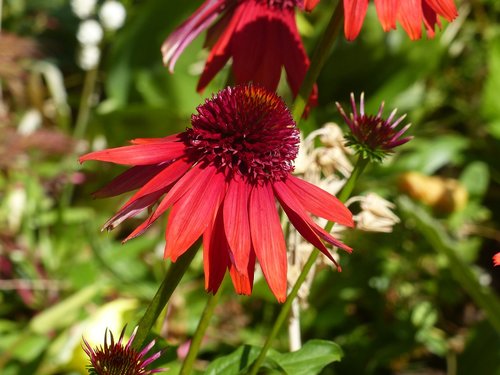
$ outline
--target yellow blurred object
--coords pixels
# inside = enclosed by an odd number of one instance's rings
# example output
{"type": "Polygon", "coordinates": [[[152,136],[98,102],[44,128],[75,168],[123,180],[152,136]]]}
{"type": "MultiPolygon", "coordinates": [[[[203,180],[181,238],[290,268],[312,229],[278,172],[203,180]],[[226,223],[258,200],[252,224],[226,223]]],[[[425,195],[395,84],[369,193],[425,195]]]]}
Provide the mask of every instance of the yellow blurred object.
{"type": "Polygon", "coordinates": [[[417,172],[409,172],[402,175],[399,179],[399,188],[413,198],[431,207],[439,212],[448,214],[454,212],[462,210],[466,205],[468,201],[468,192],[458,180],[434,176],[427,176],[417,172]]]}

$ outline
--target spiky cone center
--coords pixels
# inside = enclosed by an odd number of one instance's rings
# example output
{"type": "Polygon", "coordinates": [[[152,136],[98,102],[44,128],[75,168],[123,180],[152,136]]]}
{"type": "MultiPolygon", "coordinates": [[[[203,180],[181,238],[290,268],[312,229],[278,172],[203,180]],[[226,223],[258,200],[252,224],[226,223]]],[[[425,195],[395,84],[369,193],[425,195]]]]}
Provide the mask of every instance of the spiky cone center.
{"type": "Polygon", "coordinates": [[[267,5],[271,8],[278,10],[289,9],[296,7],[303,8],[304,4],[304,0],[257,0],[257,2],[267,5]]]}
{"type": "Polygon", "coordinates": [[[187,153],[193,162],[206,163],[214,166],[229,178],[239,175],[251,184],[284,180],[293,169],[293,162],[297,155],[300,138],[296,125],[288,109],[282,99],[272,92],[258,86],[239,86],[234,88],[226,88],[215,95],[197,108],[197,113],[192,116],[192,126],[184,134],[184,141],[187,147],[187,153]]]}

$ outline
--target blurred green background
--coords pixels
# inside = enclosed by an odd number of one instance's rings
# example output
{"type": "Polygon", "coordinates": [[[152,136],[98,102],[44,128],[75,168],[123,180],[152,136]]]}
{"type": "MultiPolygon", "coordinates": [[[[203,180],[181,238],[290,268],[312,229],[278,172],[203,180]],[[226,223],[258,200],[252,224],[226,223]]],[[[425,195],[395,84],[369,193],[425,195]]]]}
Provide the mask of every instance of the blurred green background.
{"type": "MultiPolygon", "coordinates": [[[[333,102],[348,103],[349,94],[365,92],[368,111],[375,114],[380,102],[407,114],[415,138],[381,166],[368,168],[355,193],[376,192],[396,204],[401,221],[390,234],[372,234],[355,230],[345,233],[344,241],[356,250],[352,255],[341,254],[342,274],[325,269],[318,273],[302,317],[303,341],[318,339],[333,341],[342,347],[343,359],[318,370],[286,373],[363,374],[500,374],[500,314],[498,298],[500,269],[494,269],[491,258],[500,248],[500,2],[493,0],[457,0],[460,17],[433,38],[413,42],[400,30],[383,34],[372,3],[361,33],[354,43],[339,39],[318,81],[321,103],[300,126],[305,134],[330,121],[341,121],[333,102]],[[452,179],[468,194],[432,205],[423,194],[410,194],[400,177],[411,171],[423,174],[417,184],[424,192],[432,187],[425,175],[452,179]]],[[[162,66],[160,47],[166,36],[198,7],[201,1],[123,0],[127,19],[119,30],[104,30],[98,68],[82,70],[77,32],[82,22],[66,0],[3,0],[0,41],[0,260],[0,374],[83,374],[86,363],[80,344],[82,334],[100,344],[106,327],[112,327],[116,335],[128,321],[128,332],[136,324],[163,277],[169,262],[162,260],[165,221],[151,228],[146,234],[122,246],[121,241],[141,220],[131,219],[112,232],[100,232],[100,226],[114,213],[125,197],[94,201],[90,194],[124,169],[99,163],[78,166],[77,157],[92,148],[118,146],[135,137],[160,137],[186,129],[195,107],[225,84],[227,72],[221,72],[202,95],[195,93],[197,78],[207,53],[201,50],[203,37],[196,39],[179,59],[173,76],[162,66]]],[[[203,346],[197,369],[202,374],[210,362],[234,352],[241,344],[261,345],[280,309],[260,276],[251,297],[239,297],[227,285],[203,346]]],[[[175,373],[179,367],[178,355],[194,330],[205,302],[202,261],[199,253],[154,332],[162,337],[156,348],[169,348],[158,363],[175,373]]],[[[311,52],[326,25],[336,2],[323,0],[313,12],[297,17],[307,50],[311,52]]],[[[285,329],[273,347],[283,353],[289,349],[285,329]]],[[[99,20],[99,1],[95,11],[83,19],[99,20]]],[[[279,93],[290,98],[283,84],[279,93]]],[[[211,373],[220,373],[212,363],[211,373]]]]}

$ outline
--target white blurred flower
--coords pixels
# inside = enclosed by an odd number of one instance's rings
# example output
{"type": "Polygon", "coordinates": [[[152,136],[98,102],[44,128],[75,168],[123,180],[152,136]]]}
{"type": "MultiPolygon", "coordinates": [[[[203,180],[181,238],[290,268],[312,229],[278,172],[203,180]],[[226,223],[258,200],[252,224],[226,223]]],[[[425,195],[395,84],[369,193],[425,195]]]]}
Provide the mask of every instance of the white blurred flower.
{"type": "Polygon", "coordinates": [[[84,70],[90,70],[96,68],[99,62],[100,58],[100,48],[95,45],[83,45],[78,58],[78,63],[80,67],[84,70]]]}
{"type": "Polygon", "coordinates": [[[105,29],[113,31],[119,29],[124,23],[126,16],[126,12],[125,8],[121,2],[113,0],[106,0],[100,9],[99,13],[99,17],[105,29]]]}
{"type": "Polygon", "coordinates": [[[96,20],[90,19],[82,22],[79,26],[77,33],[77,38],[80,43],[84,46],[91,45],[96,45],[100,43],[103,37],[103,30],[100,24],[96,20]]]}
{"type": "Polygon", "coordinates": [[[366,231],[390,233],[395,225],[401,221],[392,211],[395,207],[395,205],[374,193],[369,193],[365,196],[359,196],[353,197],[346,202],[347,207],[348,206],[355,202],[360,202],[361,212],[353,217],[357,224],[355,228],[366,231]]]}
{"type": "Polygon", "coordinates": [[[9,213],[7,217],[8,227],[11,231],[16,232],[18,231],[21,225],[24,214],[26,208],[27,198],[26,189],[22,186],[17,186],[7,195],[6,200],[7,209],[9,213]]]}
{"type": "Polygon", "coordinates": [[[88,17],[94,12],[97,1],[98,0],[71,0],[70,4],[73,12],[75,13],[75,15],[81,19],[84,19],[88,17]]]}

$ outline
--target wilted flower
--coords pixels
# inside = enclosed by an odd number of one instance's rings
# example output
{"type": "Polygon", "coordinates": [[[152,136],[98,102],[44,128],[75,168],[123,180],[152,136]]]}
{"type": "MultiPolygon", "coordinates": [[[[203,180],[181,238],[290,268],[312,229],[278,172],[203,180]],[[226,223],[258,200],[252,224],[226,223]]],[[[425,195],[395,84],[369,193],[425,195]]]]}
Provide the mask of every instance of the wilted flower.
{"type": "Polygon", "coordinates": [[[405,114],[393,122],[397,109],[393,110],[387,119],[382,119],[382,114],[384,107],[384,102],[380,106],[377,115],[366,115],[364,107],[364,93],[362,93],[360,99],[360,112],[357,111],[354,94],[351,94],[351,101],[352,113],[348,117],[342,107],[337,101],[336,105],[340,113],[349,127],[352,133],[347,136],[347,145],[353,147],[355,151],[364,158],[369,158],[373,160],[380,161],[388,154],[393,152],[394,148],[407,142],[413,138],[411,137],[400,138],[410,126],[409,124],[399,130],[396,129],[406,116],[405,114]]]}
{"type": "MultiPolygon", "coordinates": [[[[211,50],[197,88],[201,92],[232,57],[232,74],[236,84],[245,84],[251,82],[261,85],[272,91],[276,90],[280,79],[282,67],[286,70],[288,83],[294,95],[297,95],[309,65],[309,60],[302,43],[295,20],[295,8],[310,10],[317,4],[318,0],[206,0],[198,10],[169,36],[162,46],[163,60],[172,73],[179,56],[184,50],[201,32],[208,29],[205,46],[211,50]]],[[[310,100],[313,105],[317,95],[315,88],[310,100]]]]}
{"type": "Polygon", "coordinates": [[[165,257],[175,261],[203,234],[205,286],[208,291],[216,292],[228,268],[237,293],[251,294],[255,263],[257,257],[270,288],[280,302],[286,299],[287,258],[285,241],[276,207],[275,197],[292,223],[305,238],[335,262],[323,241],[350,251],[349,247],[334,238],[311,219],[309,213],[348,226],[353,226],[352,215],[346,207],[334,197],[316,186],[291,175],[294,160],[298,152],[299,133],[288,109],[277,95],[257,86],[240,86],[235,88],[226,88],[198,107],[191,120],[192,126],[184,132],[163,138],[135,139],[130,146],[94,152],[81,157],[79,161],[98,160],[134,166],[97,192],[97,196],[111,196],[139,188],[132,198],[105,224],[105,228],[111,228],[151,206],[166,194],[150,217],[128,236],[127,240],[141,234],[167,210],[171,208],[166,233],[165,257]]]}
{"type": "MultiPolygon", "coordinates": [[[[412,40],[420,39],[422,35],[422,23],[424,24],[427,35],[431,39],[435,34],[435,26],[441,27],[441,21],[439,17],[443,17],[450,22],[459,16],[453,0],[374,0],[378,17],[385,32],[396,28],[396,21],[398,21],[412,40]]],[[[344,27],[345,35],[348,40],[352,40],[356,38],[360,31],[367,11],[369,0],[344,0],[344,6],[345,22],[344,27]]]]}
{"type": "Polygon", "coordinates": [[[358,196],[350,198],[345,204],[349,207],[352,203],[359,202],[360,204],[361,212],[354,216],[355,222],[357,223],[356,228],[360,230],[374,232],[383,232],[388,233],[392,232],[393,226],[401,221],[392,211],[396,206],[375,193],[369,193],[365,196],[358,196]]]}
{"type": "Polygon", "coordinates": [[[135,329],[126,345],[122,343],[125,331],[125,326],[120,335],[118,342],[115,343],[112,332],[106,329],[104,336],[104,345],[94,348],[83,338],[84,344],[83,349],[89,357],[90,361],[88,368],[89,375],[146,375],[163,372],[165,369],[157,369],[149,370],[145,368],[160,357],[162,352],[160,351],[154,354],[148,358],[144,358],[154,345],[155,339],[139,352],[133,348],[132,344],[138,328],[135,329]],[[108,345],[108,332],[110,342],[108,345]]]}

